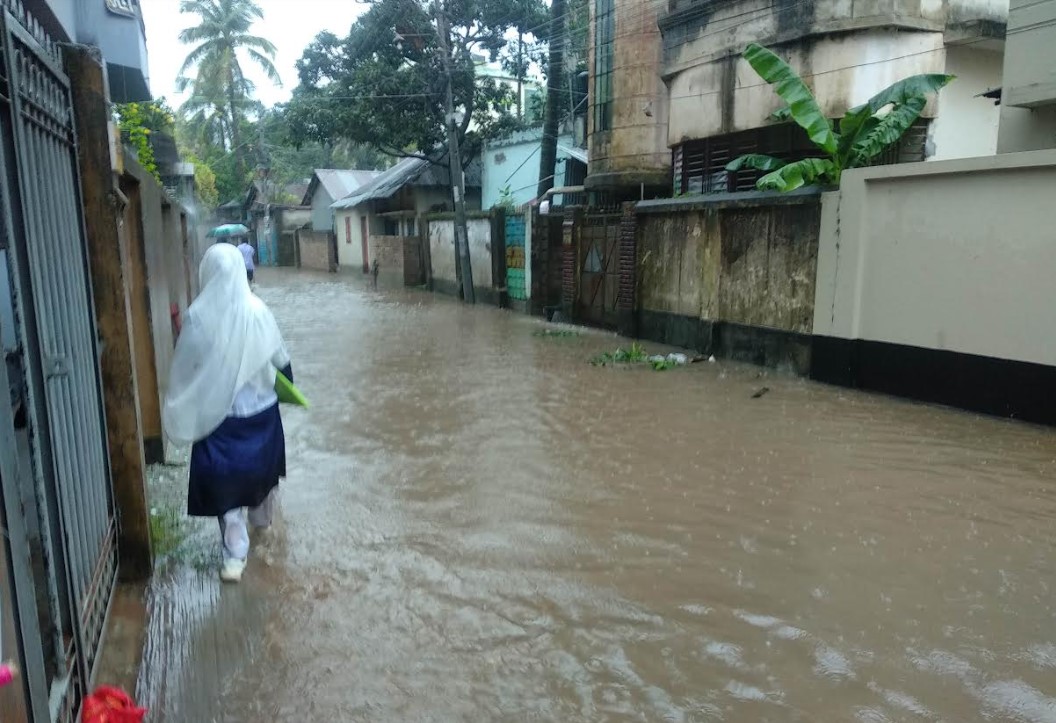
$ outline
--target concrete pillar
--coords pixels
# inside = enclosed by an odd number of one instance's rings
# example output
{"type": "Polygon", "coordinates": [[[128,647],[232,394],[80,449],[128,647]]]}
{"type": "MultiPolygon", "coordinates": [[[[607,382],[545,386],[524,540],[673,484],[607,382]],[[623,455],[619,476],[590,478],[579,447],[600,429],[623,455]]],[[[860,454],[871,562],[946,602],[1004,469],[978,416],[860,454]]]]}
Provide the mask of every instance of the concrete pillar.
{"type": "Polygon", "coordinates": [[[636,318],[637,303],[636,302],[638,261],[637,256],[637,222],[636,205],[632,203],[623,203],[622,208],[618,257],[618,265],[619,277],[617,307],[617,322],[619,332],[626,336],[636,336],[637,329],[636,318]]]}
{"type": "Polygon", "coordinates": [[[561,307],[566,320],[575,320],[578,301],[580,275],[579,271],[580,241],[584,213],[582,208],[576,207],[571,209],[567,209],[563,225],[562,248],[562,284],[561,307]]]}
{"type": "Polygon", "coordinates": [[[492,263],[492,285],[496,289],[500,308],[510,308],[507,284],[507,269],[505,233],[506,210],[501,208],[493,208],[490,213],[490,239],[492,263]]]}
{"type": "Polygon", "coordinates": [[[150,525],[135,360],[133,350],[131,314],[127,288],[127,249],[119,221],[124,199],[116,187],[110,150],[109,106],[104,71],[96,48],[67,47],[65,51],[66,67],[71,82],[75,120],[78,133],[78,159],[82,181],[82,196],[98,330],[101,338],[101,368],[113,489],[119,525],[120,576],[127,581],[147,579],[152,571],[150,525]]]}
{"type": "Polygon", "coordinates": [[[159,463],[164,461],[164,451],[157,358],[152,320],[148,267],[146,257],[143,202],[140,183],[133,175],[125,174],[120,181],[120,188],[127,200],[124,212],[123,234],[126,258],[125,269],[125,285],[131,311],[131,332],[139,391],[137,401],[139,410],[143,449],[147,463],[159,463]]]}

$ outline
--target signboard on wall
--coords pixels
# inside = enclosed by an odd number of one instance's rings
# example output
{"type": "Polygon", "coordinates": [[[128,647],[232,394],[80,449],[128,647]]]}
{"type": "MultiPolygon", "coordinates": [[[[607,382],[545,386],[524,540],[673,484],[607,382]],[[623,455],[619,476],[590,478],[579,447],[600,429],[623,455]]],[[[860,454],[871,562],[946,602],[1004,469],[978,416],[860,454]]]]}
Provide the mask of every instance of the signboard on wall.
{"type": "Polygon", "coordinates": [[[126,17],[138,18],[138,0],[105,0],[106,8],[112,13],[126,17]]]}

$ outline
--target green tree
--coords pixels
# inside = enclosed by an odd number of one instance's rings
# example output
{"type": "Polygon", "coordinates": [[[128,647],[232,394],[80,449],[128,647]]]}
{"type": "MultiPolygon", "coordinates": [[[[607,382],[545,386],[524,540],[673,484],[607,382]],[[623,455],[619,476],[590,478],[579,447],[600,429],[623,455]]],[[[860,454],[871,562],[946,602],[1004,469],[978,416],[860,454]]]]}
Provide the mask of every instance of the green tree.
{"type": "Polygon", "coordinates": [[[787,106],[773,116],[778,120],[792,120],[805,130],[822,156],[791,162],[760,154],[750,154],[739,157],[726,166],[727,172],[750,168],[766,172],[756,183],[760,190],[791,191],[806,185],[820,184],[838,185],[844,169],[867,166],[888,147],[899,140],[924,110],[928,95],[937,92],[955,78],[951,75],[929,74],[912,76],[897,82],[879,93],[864,104],[850,109],[836,125],[825,117],[807,85],[787,64],[771,51],[757,44],[750,44],[743,56],[764,81],[772,85],[787,106]]]}
{"type": "Polygon", "coordinates": [[[185,44],[194,46],[185,60],[180,72],[184,86],[193,88],[192,99],[198,103],[188,110],[213,116],[213,133],[221,132],[225,128],[230,151],[234,154],[237,172],[241,175],[245,169],[241,130],[242,121],[246,115],[247,101],[251,101],[253,87],[244,74],[240,54],[245,55],[265,72],[269,79],[278,84],[282,83],[273,61],[277,49],[269,40],[250,33],[254,22],[263,19],[263,13],[254,0],[181,0],[180,12],[199,16],[199,24],[181,31],[179,38],[185,44]],[[215,111],[222,101],[225,105],[223,122],[218,123],[215,111]],[[190,81],[187,74],[196,68],[194,79],[190,81]]]}
{"type": "Polygon", "coordinates": [[[307,182],[316,168],[354,168],[364,170],[381,170],[390,166],[393,159],[370,147],[339,139],[325,143],[311,141],[298,144],[291,139],[283,107],[278,107],[264,112],[258,120],[254,150],[258,165],[269,169],[271,181],[279,188],[302,182],[307,182]]]}
{"type": "MultiPolygon", "coordinates": [[[[236,156],[229,151],[225,143],[217,144],[203,134],[200,127],[196,125],[194,117],[178,114],[176,118],[176,141],[182,157],[186,159],[193,157],[197,158],[211,169],[215,176],[215,182],[220,202],[225,202],[241,197],[246,191],[252,172],[239,168],[236,156]]],[[[255,135],[255,125],[244,118],[241,124],[241,134],[249,139],[255,135]]]]}
{"type": "Polygon", "coordinates": [[[192,154],[184,155],[184,161],[194,164],[195,171],[194,175],[197,194],[204,211],[208,214],[219,205],[219,194],[216,182],[216,174],[208,164],[192,154]]]}
{"type": "MultiPolygon", "coordinates": [[[[300,83],[285,111],[293,139],[298,143],[310,141],[325,143],[337,138],[370,146],[392,156],[427,156],[433,149],[446,146],[444,99],[446,84],[436,27],[431,10],[418,0],[369,0],[369,10],[357,20],[346,38],[323,32],[308,46],[298,64],[300,83]]],[[[546,17],[542,0],[461,0],[447,3],[453,71],[452,90],[460,117],[458,131],[466,164],[478,154],[484,138],[508,132],[519,125],[512,111],[516,100],[510,87],[476,76],[473,55],[484,54],[493,62],[511,45],[506,33],[520,31],[524,37],[546,17]]]]}

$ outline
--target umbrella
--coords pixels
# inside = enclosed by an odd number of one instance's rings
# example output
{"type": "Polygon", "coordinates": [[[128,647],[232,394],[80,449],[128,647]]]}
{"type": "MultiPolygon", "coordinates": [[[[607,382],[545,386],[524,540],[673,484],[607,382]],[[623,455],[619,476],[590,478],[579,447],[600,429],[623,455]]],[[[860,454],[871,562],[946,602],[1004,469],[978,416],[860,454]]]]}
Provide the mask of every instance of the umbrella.
{"type": "Polygon", "coordinates": [[[251,232],[244,224],[225,224],[212,229],[207,233],[207,237],[212,238],[225,238],[237,236],[248,236],[251,232]]]}

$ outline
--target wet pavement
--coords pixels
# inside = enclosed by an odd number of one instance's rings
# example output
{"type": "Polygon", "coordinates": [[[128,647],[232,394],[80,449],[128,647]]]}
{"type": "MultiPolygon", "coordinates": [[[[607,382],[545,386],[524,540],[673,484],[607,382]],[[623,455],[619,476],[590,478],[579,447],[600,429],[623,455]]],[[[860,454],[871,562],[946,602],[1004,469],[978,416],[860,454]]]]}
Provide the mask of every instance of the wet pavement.
{"type": "MultiPolygon", "coordinates": [[[[150,591],[151,616],[137,696],[157,721],[972,721],[1056,721],[1056,570],[1056,438],[1051,430],[832,388],[739,365],[705,363],[664,372],[590,366],[591,356],[629,342],[601,333],[546,338],[538,320],[412,291],[375,291],[336,276],[263,273],[259,291],[275,312],[290,344],[297,380],[314,408],[284,412],[290,464],[276,527],[256,538],[244,584],[221,589],[214,567],[216,523],[189,524],[190,538],[150,591]]],[[[182,471],[152,487],[158,505],[180,504],[182,471]]]]}

